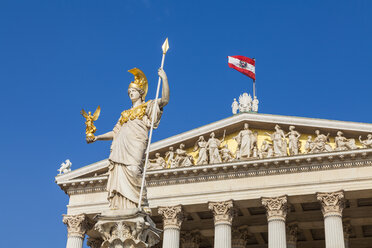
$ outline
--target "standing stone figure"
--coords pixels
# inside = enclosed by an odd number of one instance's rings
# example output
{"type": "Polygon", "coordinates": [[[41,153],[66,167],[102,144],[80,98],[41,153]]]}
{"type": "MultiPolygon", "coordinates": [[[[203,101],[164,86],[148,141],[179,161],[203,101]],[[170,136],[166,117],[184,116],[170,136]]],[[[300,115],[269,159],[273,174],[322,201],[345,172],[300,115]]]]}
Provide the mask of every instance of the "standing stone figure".
{"type": "Polygon", "coordinates": [[[243,128],[244,129],[240,131],[238,135],[234,137],[234,138],[238,144],[239,155],[239,159],[246,159],[250,157],[251,156],[252,146],[252,138],[253,134],[251,130],[249,130],[249,124],[247,123],[245,123],[243,128]]]}
{"type": "Polygon", "coordinates": [[[348,150],[357,149],[356,145],[355,144],[355,139],[348,139],[344,137],[342,132],[338,130],[337,135],[335,138],[335,143],[336,147],[335,150],[339,151],[348,150]]]}
{"type": "Polygon", "coordinates": [[[152,100],[145,102],[145,98],[148,90],[148,84],[145,74],[140,70],[135,68],[128,71],[134,75],[135,80],[129,84],[128,95],[132,102],[132,107],[122,112],[120,118],[112,131],[92,138],[87,138],[88,143],[94,142],[98,140],[112,140],[111,151],[109,158],[109,175],[107,184],[108,198],[111,209],[124,209],[137,208],[140,192],[143,166],[143,160],[148,140],[148,133],[151,127],[151,122],[154,121],[154,128],[157,128],[161,118],[164,106],[168,105],[169,97],[169,89],[167,76],[163,69],[159,69],[158,74],[163,81],[162,97],[156,101],[152,100]],[[154,120],[152,120],[153,114],[155,110],[154,120]]]}
{"type": "Polygon", "coordinates": [[[283,131],[278,124],[275,127],[275,132],[271,134],[267,133],[266,134],[270,136],[273,143],[274,155],[275,156],[287,156],[287,146],[286,139],[285,135],[283,131]]]}
{"type": "Polygon", "coordinates": [[[308,136],[308,140],[307,138],[305,145],[305,150],[307,153],[311,153],[311,151],[313,147],[313,145],[312,136],[308,136]]]}
{"type": "Polygon", "coordinates": [[[367,137],[367,139],[365,140],[363,140],[362,141],[361,136],[359,136],[359,140],[363,146],[363,148],[372,148],[372,134],[368,134],[367,137]]]}
{"type": "Polygon", "coordinates": [[[252,112],[258,112],[258,107],[259,101],[257,97],[258,96],[254,96],[254,98],[252,102],[252,112]]]}
{"type": "Polygon", "coordinates": [[[219,148],[224,140],[225,137],[222,138],[222,140],[215,138],[215,134],[213,131],[210,135],[210,137],[207,143],[207,147],[209,154],[209,163],[211,164],[220,163],[222,162],[221,157],[219,152],[219,148]]]}
{"type": "Polygon", "coordinates": [[[232,107],[232,112],[234,115],[237,114],[237,113],[239,109],[239,105],[237,101],[236,102],[236,98],[234,98],[234,100],[231,107],[232,107]]]}
{"type": "Polygon", "coordinates": [[[292,155],[298,155],[299,153],[300,142],[299,140],[300,136],[301,136],[299,132],[295,131],[295,127],[294,126],[290,126],[289,128],[289,132],[286,134],[286,138],[288,135],[288,141],[289,154],[292,155]]]}
{"type": "Polygon", "coordinates": [[[166,162],[163,157],[160,156],[160,153],[156,153],[155,155],[155,159],[149,159],[149,163],[150,161],[148,168],[150,170],[154,170],[166,168],[166,162]]]}
{"type": "Polygon", "coordinates": [[[326,135],[322,134],[321,135],[319,130],[316,130],[315,133],[317,136],[314,140],[312,144],[310,146],[311,148],[310,153],[328,152],[332,151],[332,147],[327,143],[329,140],[329,133],[326,135]]]}
{"type": "Polygon", "coordinates": [[[198,140],[195,144],[194,146],[194,150],[192,151],[196,151],[199,150],[198,157],[196,164],[199,165],[209,164],[208,163],[207,145],[207,143],[202,135],[200,136],[198,140]]]}
{"type": "Polygon", "coordinates": [[[175,162],[174,149],[173,147],[169,147],[169,151],[165,153],[165,159],[167,160],[169,168],[174,168],[175,166],[175,162]]]}

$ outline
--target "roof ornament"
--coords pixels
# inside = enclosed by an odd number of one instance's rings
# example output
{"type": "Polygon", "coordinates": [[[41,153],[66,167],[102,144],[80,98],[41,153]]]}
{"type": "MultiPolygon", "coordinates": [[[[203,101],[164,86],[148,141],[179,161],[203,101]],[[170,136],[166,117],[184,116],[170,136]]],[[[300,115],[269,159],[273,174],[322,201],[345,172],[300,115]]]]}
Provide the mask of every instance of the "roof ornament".
{"type": "Polygon", "coordinates": [[[71,166],[72,164],[69,159],[66,159],[64,163],[61,164],[59,169],[56,171],[59,171],[59,175],[66,173],[71,171],[71,166]]]}
{"type": "Polygon", "coordinates": [[[246,92],[239,96],[239,104],[235,97],[231,106],[232,110],[232,112],[234,115],[239,113],[248,112],[253,113],[257,113],[258,111],[258,107],[259,101],[256,95],[255,97],[254,95],[253,100],[251,95],[246,92]]]}

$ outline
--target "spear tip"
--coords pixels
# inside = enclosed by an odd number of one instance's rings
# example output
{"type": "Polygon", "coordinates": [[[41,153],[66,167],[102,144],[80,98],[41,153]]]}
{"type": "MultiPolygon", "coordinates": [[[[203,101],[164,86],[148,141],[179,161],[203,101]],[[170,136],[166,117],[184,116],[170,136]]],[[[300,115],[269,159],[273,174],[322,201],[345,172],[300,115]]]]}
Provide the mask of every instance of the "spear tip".
{"type": "Polygon", "coordinates": [[[166,54],[167,50],[168,52],[169,47],[168,38],[166,38],[166,39],[162,46],[163,54],[166,54]]]}

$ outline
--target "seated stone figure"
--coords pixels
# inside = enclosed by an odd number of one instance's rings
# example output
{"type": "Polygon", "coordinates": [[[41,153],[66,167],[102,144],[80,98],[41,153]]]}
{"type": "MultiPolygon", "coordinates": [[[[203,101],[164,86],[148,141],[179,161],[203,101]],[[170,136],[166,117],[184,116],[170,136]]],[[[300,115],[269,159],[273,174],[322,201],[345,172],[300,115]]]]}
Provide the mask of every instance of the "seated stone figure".
{"type": "Polygon", "coordinates": [[[149,159],[150,164],[149,162],[148,169],[150,170],[154,170],[166,168],[167,166],[166,162],[164,158],[160,156],[160,153],[156,153],[155,156],[157,158],[153,159],[149,159]]]}
{"type": "Polygon", "coordinates": [[[357,147],[355,144],[355,139],[348,139],[344,137],[342,132],[338,130],[337,135],[335,138],[335,142],[336,146],[335,150],[339,151],[348,150],[357,149],[357,147]]]}
{"type": "Polygon", "coordinates": [[[316,129],[315,133],[317,136],[312,143],[311,145],[310,143],[311,148],[310,153],[331,152],[329,151],[332,151],[332,147],[328,144],[329,138],[329,134],[325,135],[324,134],[320,134],[320,131],[316,129]]]}
{"type": "Polygon", "coordinates": [[[194,164],[194,160],[192,156],[188,154],[187,154],[186,150],[184,150],[185,145],[182,143],[178,149],[176,149],[175,155],[176,153],[175,162],[176,167],[192,166],[194,164]]]}
{"type": "Polygon", "coordinates": [[[261,146],[261,148],[259,152],[258,151],[259,157],[260,158],[268,158],[273,157],[274,153],[273,145],[268,142],[265,140],[264,140],[261,146]]]}

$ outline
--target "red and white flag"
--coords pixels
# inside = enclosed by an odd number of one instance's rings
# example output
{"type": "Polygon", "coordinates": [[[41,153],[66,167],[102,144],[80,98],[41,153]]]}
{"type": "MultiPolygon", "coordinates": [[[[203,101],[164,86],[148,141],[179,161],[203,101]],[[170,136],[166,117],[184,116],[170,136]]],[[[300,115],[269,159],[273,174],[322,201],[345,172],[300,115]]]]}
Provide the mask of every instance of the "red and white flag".
{"type": "Polygon", "coordinates": [[[255,60],[247,57],[241,56],[228,56],[228,63],[229,67],[233,68],[242,73],[253,79],[255,82],[255,60]]]}

